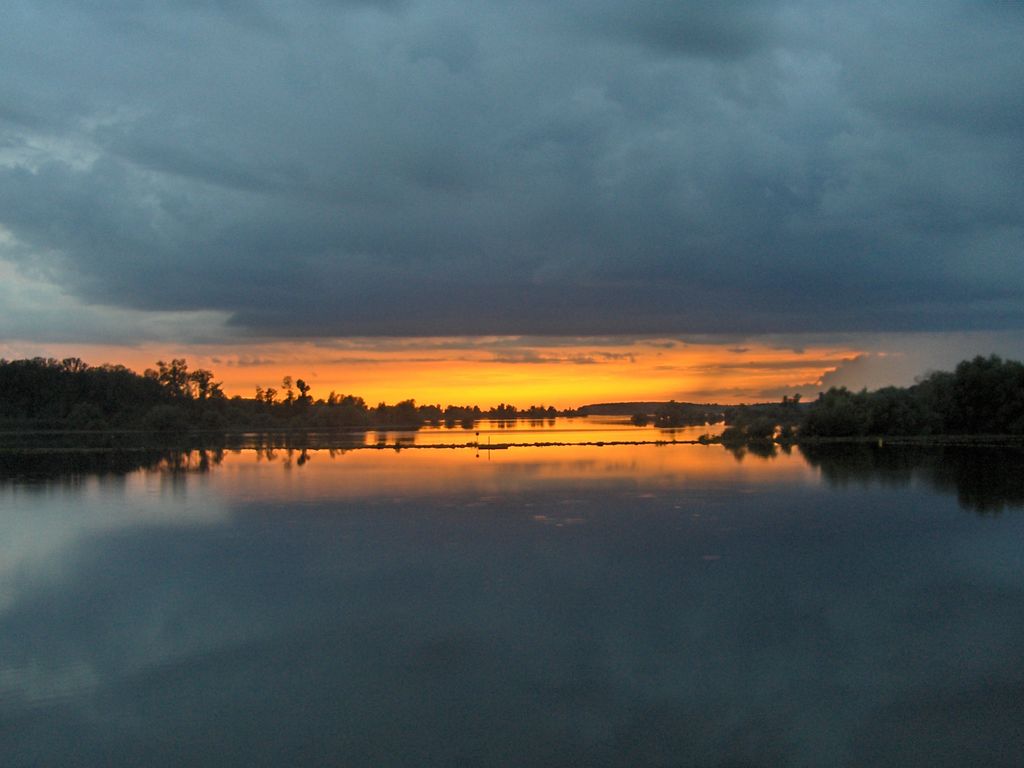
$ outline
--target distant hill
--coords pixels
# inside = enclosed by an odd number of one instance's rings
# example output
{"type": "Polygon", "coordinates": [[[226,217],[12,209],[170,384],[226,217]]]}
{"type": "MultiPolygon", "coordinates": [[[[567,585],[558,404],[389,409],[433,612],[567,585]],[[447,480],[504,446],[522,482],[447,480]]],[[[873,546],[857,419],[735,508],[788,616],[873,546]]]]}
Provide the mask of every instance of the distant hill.
{"type": "Polygon", "coordinates": [[[603,403],[584,405],[575,410],[581,415],[624,416],[631,416],[635,414],[646,414],[651,415],[670,408],[688,411],[695,413],[716,412],[723,412],[727,406],[715,404],[704,404],[686,403],[671,401],[640,401],[636,402],[603,403]]]}
{"type": "Polygon", "coordinates": [[[638,413],[651,414],[655,413],[658,409],[667,404],[663,402],[620,402],[618,403],[604,403],[584,405],[576,409],[579,414],[585,416],[593,415],[612,416],[631,416],[638,413]]]}

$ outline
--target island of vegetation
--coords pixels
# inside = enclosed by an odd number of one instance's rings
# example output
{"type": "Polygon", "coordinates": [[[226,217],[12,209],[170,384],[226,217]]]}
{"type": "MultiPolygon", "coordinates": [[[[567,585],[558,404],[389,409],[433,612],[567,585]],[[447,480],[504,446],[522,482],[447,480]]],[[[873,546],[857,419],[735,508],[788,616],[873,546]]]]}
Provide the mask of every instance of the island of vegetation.
{"type": "Polygon", "coordinates": [[[721,437],[723,443],[761,441],[810,443],[815,441],[830,440],[914,438],[918,439],[1024,437],[1024,364],[991,355],[961,361],[952,372],[932,372],[910,387],[887,387],[872,391],[851,391],[844,387],[831,388],[809,403],[801,403],[799,396],[785,399],[780,403],[728,407],[725,414],[726,428],[721,437]]]}
{"type": "Polygon", "coordinates": [[[0,360],[0,430],[9,433],[53,431],[111,432],[126,431],[179,434],[242,431],[415,429],[425,424],[470,428],[480,419],[552,419],[558,416],[630,414],[633,424],[665,428],[726,422],[722,435],[701,440],[727,444],[788,443],[831,440],[992,436],[1024,437],[1024,364],[992,355],[963,361],[951,372],[932,372],[910,387],[888,387],[872,391],[831,388],[809,403],[794,395],[774,404],[730,405],[679,403],[618,403],[585,406],[576,411],[537,406],[521,409],[504,403],[486,410],[474,405],[417,405],[413,399],[371,407],[359,396],[332,392],[325,398],[312,398],[309,385],[301,378],[284,377],[280,388],[257,388],[252,398],[228,397],[210,370],[190,370],[185,360],[159,361],[140,375],[121,365],[90,366],[77,358],[0,360]]]}

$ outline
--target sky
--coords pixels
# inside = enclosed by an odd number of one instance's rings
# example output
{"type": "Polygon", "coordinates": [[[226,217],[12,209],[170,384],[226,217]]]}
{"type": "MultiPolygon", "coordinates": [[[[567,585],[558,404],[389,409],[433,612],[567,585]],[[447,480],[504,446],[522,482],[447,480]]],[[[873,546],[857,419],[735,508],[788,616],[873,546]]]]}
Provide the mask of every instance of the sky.
{"type": "Polygon", "coordinates": [[[0,357],[68,356],[141,368],[174,356],[214,370],[231,394],[278,384],[283,374],[306,378],[321,397],[331,389],[390,401],[578,404],[631,399],[750,401],[828,387],[902,384],[978,353],[1024,358],[1024,2],[990,0],[820,1],[563,0],[457,3],[440,0],[135,0],[10,0],[0,32],[0,357]]]}

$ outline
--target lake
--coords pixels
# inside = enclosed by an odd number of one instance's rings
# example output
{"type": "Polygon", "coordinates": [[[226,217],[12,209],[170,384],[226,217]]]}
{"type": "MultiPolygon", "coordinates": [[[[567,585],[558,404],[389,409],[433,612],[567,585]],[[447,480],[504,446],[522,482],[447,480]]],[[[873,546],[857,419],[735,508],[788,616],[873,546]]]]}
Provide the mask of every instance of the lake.
{"type": "MultiPolygon", "coordinates": [[[[0,452],[0,764],[7,766],[281,766],[910,766],[1019,765],[1024,744],[1024,457],[1015,449],[840,446],[784,451],[729,451],[718,445],[614,445],[614,423],[592,428],[558,421],[504,449],[486,450],[499,429],[483,426],[478,448],[441,448],[443,429],[402,436],[367,437],[342,448],[275,448],[273,439],[235,451],[0,452]],[[610,443],[531,448],[528,442],[610,443]]],[[[621,432],[643,440],[660,431],[621,432]]],[[[455,429],[450,444],[471,442],[455,429]]]]}

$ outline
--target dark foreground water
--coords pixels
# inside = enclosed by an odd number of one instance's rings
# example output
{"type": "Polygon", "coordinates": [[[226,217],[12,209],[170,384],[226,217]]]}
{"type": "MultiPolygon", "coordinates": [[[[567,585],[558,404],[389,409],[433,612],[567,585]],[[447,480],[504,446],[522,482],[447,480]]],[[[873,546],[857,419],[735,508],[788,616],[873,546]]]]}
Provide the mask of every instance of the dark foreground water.
{"type": "Polygon", "coordinates": [[[7,766],[1018,766],[1024,754],[1024,460],[1011,450],[845,448],[768,456],[732,454],[716,445],[521,448],[477,453],[471,449],[150,453],[0,455],[0,765],[7,766]]]}

